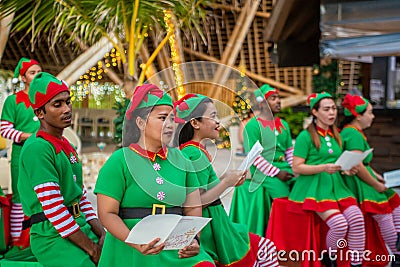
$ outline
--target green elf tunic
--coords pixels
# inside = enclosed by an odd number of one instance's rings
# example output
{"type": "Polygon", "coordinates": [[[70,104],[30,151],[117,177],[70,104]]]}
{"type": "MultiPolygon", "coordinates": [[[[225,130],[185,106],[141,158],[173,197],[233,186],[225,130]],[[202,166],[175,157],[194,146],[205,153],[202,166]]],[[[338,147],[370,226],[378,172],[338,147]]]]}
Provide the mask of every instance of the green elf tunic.
{"type": "MultiPolygon", "coordinates": [[[[290,208],[321,212],[332,209],[344,210],[350,206],[357,205],[356,199],[350,190],[346,186],[340,173],[328,174],[326,171],[311,175],[299,175],[293,188],[289,196],[291,203],[290,208]]],[[[338,159],[342,152],[342,149],[334,138],[332,132],[324,133],[318,130],[321,146],[319,150],[314,146],[308,130],[303,130],[297,137],[293,155],[305,159],[305,164],[310,165],[315,165],[333,163],[338,159]]]]}
{"type": "MultiPolygon", "coordinates": [[[[95,194],[103,194],[113,198],[119,202],[121,208],[152,208],[154,204],[164,205],[167,207],[182,206],[186,199],[186,195],[194,191],[198,185],[197,179],[192,166],[177,148],[165,148],[156,153],[146,151],[136,144],[132,144],[113,153],[101,169],[97,180],[95,190],[95,194]]],[[[152,266],[215,266],[211,257],[201,248],[198,255],[188,258],[179,258],[177,250],[164,250],[156,255],[144,255],[124,242],[107,232],[100,259],[99,266],[152,266]]],[[[141,219],[122,219],[128,228],[132,229],[141,219]]]]}
{"type": "MultiPolygon", "coordinates": [[[[20,91],[15,94],[8,96],[4,104],[2,111],[1,117],[1,121],[6,122],[12,123],[14,125],[14,129],[18,131],[30,133],[34,133],[39,129],[40,123],[38,119],[35,115],[30,103],[29,97],[24,91],[20,91]]],[[[17,187],[19,172],[19,161],[20,153],[22,148],[22,144],[20,143],[13,142],[12,148],[11,163],[12,193],[13,192],[12,198],[14,203],[20,203],[20,196],[18,192],[17,187]]]]}
{"type": "MultiPolygon", "coordinates": [[[[56,183],[60,186],[60,191],[64,200],[63,204],[68,207],[80,202],[83,193],[82,166],[81,162],[72,146],[66,147],[56,141],[54,137],[44,134],[39,131],[37,135],[32,135],[26,142],[21,152],[21,158],[20,163],[21,169],[18,186],[24,211],[29,216],[38,213],[43,212],[43,208],[34,189],[35,186],[46,183],[56,183]]],[[[62,237],[49,220],[46,220],[41,222],[33,224],[30,229],[31,250],[38,260],[43,266],[72,267],[83,266],[95,266],[88,254],[66,238],[62,237]]],[[[75,218],[75,222],[84,233],[95,242],[98,242],[98,237],[91,231],[91,227],[86,220],[85,214],[81,211],[79,217],[75,218]]]]}
{"type": "MultiPolygon", "coordinates": [[[[231,222],[224,209],[220,201],[215,201],[203,209],[203,217],[212,218],[209,224],[202,230],[201,237],[201,244],[216,262],[218,266],[253,266],[257,259],[257,248],[260,237],[253,235],[250,236],[245,226],[231,222]],[[254,248],[251,243],[256,243],[254,248]]],[[[190,141],[180,146],[183,154],[192,161],[200,186],[200,190],[209,190],[218,184],[220,180],[217,176],[210,162],[211,158],[209,154],[202,145],[196,142],[190,141]]]]}
{"type": "MultiPolygon", "coordinates": [[[[389,189],[384,192],[378,192],[372,187],[360,179],[356,176],[345,176],[344,179],[345,183],[356,196],[362,211],[364,212],[376,214],[387,214],[400,205],[400,198],[394,190],[389,189]]],[[[354,150],[365,151],[371,149],[363,132],[353,126],[348,125],[341,131],[341,135],[343,142],[343,146],[345,150],[354,150]]],[[[377,178],[369,165],[373,157],[372,152],[364,159],[363,163],[372,177],[377,178]]]]}
{"type": "MultiPolygon", "coordinates": [[[[259,235],[264,236],[268,224],[269,214],[271,207],[271,199],[285,197],[289,195],[291,185],[294,180],[284,182],[277,177],[269,177],[253,165],[250,169],[252,180],[246,180],[242,186],[235,188],[230,211],[230,217],[233,222],[247,225],[248,231],[259,235]]],[[[258,141],[265,148],[260,155],[274,166],[282,170],[292,173],[291,167],[285,157],[285,151],[293,146],[290,130],[288,123],[277,116],[274,121],[264,120],[254,116],[246,125],[244,129],[244,146],[245,152],[249,152],[253,145],[258,141]]]]}

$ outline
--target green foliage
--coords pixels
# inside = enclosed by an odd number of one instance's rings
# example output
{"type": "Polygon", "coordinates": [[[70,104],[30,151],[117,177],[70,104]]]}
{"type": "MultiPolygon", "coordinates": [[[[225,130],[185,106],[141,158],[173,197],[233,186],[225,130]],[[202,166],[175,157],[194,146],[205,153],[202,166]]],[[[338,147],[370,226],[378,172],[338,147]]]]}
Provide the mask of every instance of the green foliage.
{"type": "Polygon", "coordinates": [[[120,102],[116,101],[113,107],[114,111],[115,109],[118,116],[118,117],[114,119],[114,136],[113,141],[118,144],[122,142],[123,125],[126,111],[127,110],[130,103],[130,99],[125,98],[124,101],[120,102]]]}
{"type": "Polygon", "coordinates": [[[295,112],[294,112],[292,108],[288,107],[281,110],[280,114],[279,112],[279,117],[283,119],[288,123],[290,127],[291,133],[293,139],[297,137],[297,136],[303,129],[303,124],[304,118],[308,117],[308,113],[299,111],[295,112]]]}
{"type": "Polygon", "coordinates": [[[313,66],[313,73],[312,80],[314,92],[319,93],[324,91],[330,93],[336,100],[336,92],[341,80],[338,71],[338,65],[337,60],[330,61],[326,60],[323,64],[313,66]]]}

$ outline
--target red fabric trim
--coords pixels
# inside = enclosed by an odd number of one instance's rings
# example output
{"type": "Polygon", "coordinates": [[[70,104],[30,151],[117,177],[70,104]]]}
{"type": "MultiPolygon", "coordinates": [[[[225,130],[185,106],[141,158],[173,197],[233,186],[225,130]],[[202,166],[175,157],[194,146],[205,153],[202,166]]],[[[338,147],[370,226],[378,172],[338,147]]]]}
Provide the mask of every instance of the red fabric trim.
{"type": "Polygon", "coordinates": [[[381,214],[387,214],[392,212],[392,208],[390,206],[389,202],[379,203],[367,200],[365,200],[360,204],[360,208],[364,213],[381,214]]]}
{"type": "Polygon", "coordinates": [[[186,147],[191,146],[193,146],[199,149],[206,155],[210,162],[212,162],[212,157],[203,145],[198,142],[193,141],[189,141],[179,146],[180,151],[181,150],[186,147]]]}
{"type": "Polygon", "coordinates": [[[76,150],[74,149],[66,138],[62,137],[62,139],[60,139],[49,134],[41,130],[39,130],[36,136],[44,139],[49,142],[53,145],[55,149],[57,154],[62,151],[66,154],[69,159],[71,153],[75,156],[77,161],[79,161],[76,150]]]}
{"type": "Polygon", "coordinates": [[[132,112],[139,106],[142,100],[146,102],[148,101],[148,94],[152,94],[160,98],[162,97],[164,92],[155,85],[151,84],[143,84],[145,85],[137,86],[134,92],[132,97],[130,106],[126,113],[126,117],[130,121],[132,112]]]}
{"type": "Polygon", "coordinates": [[[274,94],[278,94],[279,96],[279,91],[276,89],[272,90],[271,90],[264,94],[264,98],[267,99],[272,95],[274,94]]]}
{"type": "Polygon", "coordinates": [[[355,198],[351,197],[347,197],[338,201],[334,200],[326,200],[319,202],[318,202],[314,199],[307,198],[302,202],[295,202],[289,199],[289,203],[288,208],[289,209],[293,212],[297,212],[309,210],[309,211],[322,212],[332,209],[337,209],[343,211],[349,207],[353,205],[357,205],[357,202],[355,198]]]}
{"type": "Polygon", "coordinates": [[[393,192],[392,196],[389,197],[388,200],[390,206],[392,210],[393,210],[398,207],[400,206],[400,196],[395,192],[393,192]]]}
{"type": "Polygon", "coordinates": [[[272,131],[276,129],[279,133],[282,133],[282,129],[286,129],[284,125],[282,123],[281,119],[278,117],[277,117],[273,120],[265,120],[259,117],[258,116],[256,120],[260,122],[263,128],[265,128],[268,126],[270,129],[272,131]]]}
{"type": "Polygon", "coordinates": [[[215,264],[211,262],[207,261],[202,261],[204,262],[201,262],[197,264],[196,264],[192,267],[215,267],[215,264]]]}
{"type": "Polygon", "coordinates": [[[28,94],[27,95],[24,91],[20,91],[16,93],[16,104],[24,103],[24,104],[27,110],[31,105],[31,102],[30,102],[28,94]]]}
{"type": "Polygon", "coordinates": [[[325,130],[316,125],[315,124],[318,134],[322,136],[323,137],[327,137],[325,136],[330,135],[332,137],[334,137],[333,133],[331,129],[332,128],[328,128],[328,130],[325,130]]]}
{"type": "Polygon", "coordinates": [[[223,264],[217,263],[217,266],[224,267],[237,267],[241,266],[245,267],[249,266],[253,266],[256,261],[257,261],[258,257],[259,244],[261,237],[257,235],[250,233],[249,234],[250,242],[250,246],[248,252],[239,260],[235,262],[227,264],[223,264]]]}
{"type": "Polygon", "coordinates": [[[168,150],[169,149],[165,146],[163,147],[156,153],[149,151],[146,150],[141,147],[136,143],[129,145],[129,148],[141,156],[150,159],[153,163],[158,155],[162,160],[165,160],[167,158],[168,150]]]}
{"type": "Polygon", "coordinates": [[[356,130],[363,136],[364,140],[367,140],[367,138],[363,131],[357,127],[353,125],[347,124],[349,125],[347,125],[342,129],[347,128],[351,128],[356,130]]]}

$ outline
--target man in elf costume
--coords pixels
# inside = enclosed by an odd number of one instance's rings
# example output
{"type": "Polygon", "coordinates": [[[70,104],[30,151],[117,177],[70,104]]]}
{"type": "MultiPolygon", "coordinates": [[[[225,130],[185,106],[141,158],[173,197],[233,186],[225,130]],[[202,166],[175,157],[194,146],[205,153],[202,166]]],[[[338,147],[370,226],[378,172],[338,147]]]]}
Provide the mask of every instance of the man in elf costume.
{"type": "Polygon", "coordinates": [[[290,130],[288,123],[275,115],[281,111],[281,103],[278,90],[266,84],[254,92],[255,96],[260,108],[260,114],[252,118],[246,125],[244,129],[244,149],[247,154],[258,140],[264,149],[261,154],[255,161],[253,165],[250,169],[252,176],[252,180],[247,180],[243,186],[236,188],[233,196],[230,214],[231,219],[235,222],[248,225],[248,231],[264,236],[268,221],[271,204],[271,199],[286,197],[289,195],[291,185],[293,182],[293,176],[291,168],[293,159],[293,148],[290,130]],[[243,210],[251,211],[245,214],[243,210]]]}
{"type": "Polygon", "coordinates": [[[25,141],[30,135],[38,130],[39,126],[39,122],[32,109],[29,99],[28,94],[31,82],[37,73],[41,72],[42,70],[39,64],[36,60],[25,58],[21,58],[15,70],[14,75],[13,83],[17,83],[19,76],[24,83],[24,89],[14,94],[7,97],[2,110],[1,119],[0,133],[3,137],[13,140],[11,159],[12,200],[12,206],[10,220],[11,235],[13,243],[16,244],[21,236],[22,224],[24,217],[19,193],[17,189],[17,185],[19,172],[19,158],[20,152],[25,141]]]}
{"type": "Polygon", "coordinates": [[[43,72],[36,75],[31,84],[29,95],[35,114],[40,119],[40,130],[27,140],[21,152],[20,163],[20,173],[18,186],[24,211],[31,219],[24,222],[24,226],[30,226],[31,242],[31,250],[39,262],[45,266],[95,266],[100,258],[101,247],[105,234],[104,228],[100,224],[92,207],[87,198],[82,178],[82,165],[75,149],[62,135],[64,128],[71,126],[72,115],[71,100],[68,86],[50,74],[43,72]]]}

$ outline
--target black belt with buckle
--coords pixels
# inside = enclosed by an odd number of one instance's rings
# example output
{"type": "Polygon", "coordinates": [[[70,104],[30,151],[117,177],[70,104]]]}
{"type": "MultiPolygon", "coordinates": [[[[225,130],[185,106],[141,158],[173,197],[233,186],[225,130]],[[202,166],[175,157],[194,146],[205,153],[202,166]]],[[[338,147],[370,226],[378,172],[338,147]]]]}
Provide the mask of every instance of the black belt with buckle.
{"type": "MultiPolygon", "coordinates": [[[[33,214],[30,218],[23,221],[22,226],[23,230],[28,228],[32,225],[47,220],[47,218],[44,213],[45,212],[41,212],[39,213],[33,214]]],[[[68,207],[67,208],[69,212],[74,218],[75,219],[81,217],[79,203],[77,202],[75,202],[72,206],[68,207]]]]}
{"type": "Polygon", "coordinates": [[[25,141],[25,140],[18,143],[14,142],[14,145],[21,146],[23,146],[25,142],[25,141]]]}
{"type": "Polygon", "coordinates": [[[118,216],[122,219],[141,219],[149,215],[164,214],[174,214],[183,215],[183,208],[177,206],[168,208],[163,205],[157,204],[153,204],[153,208],[121,208],[120,207],[118,216]],[[158,212],[158,209],[160,209],[160,212],[158,212]]]}
{"type": "Polygon", "coordinates": [[[222,205],[222,203],[220,199],[218,199],[214,201],[207,206],[215,206],[222,205]]]}

